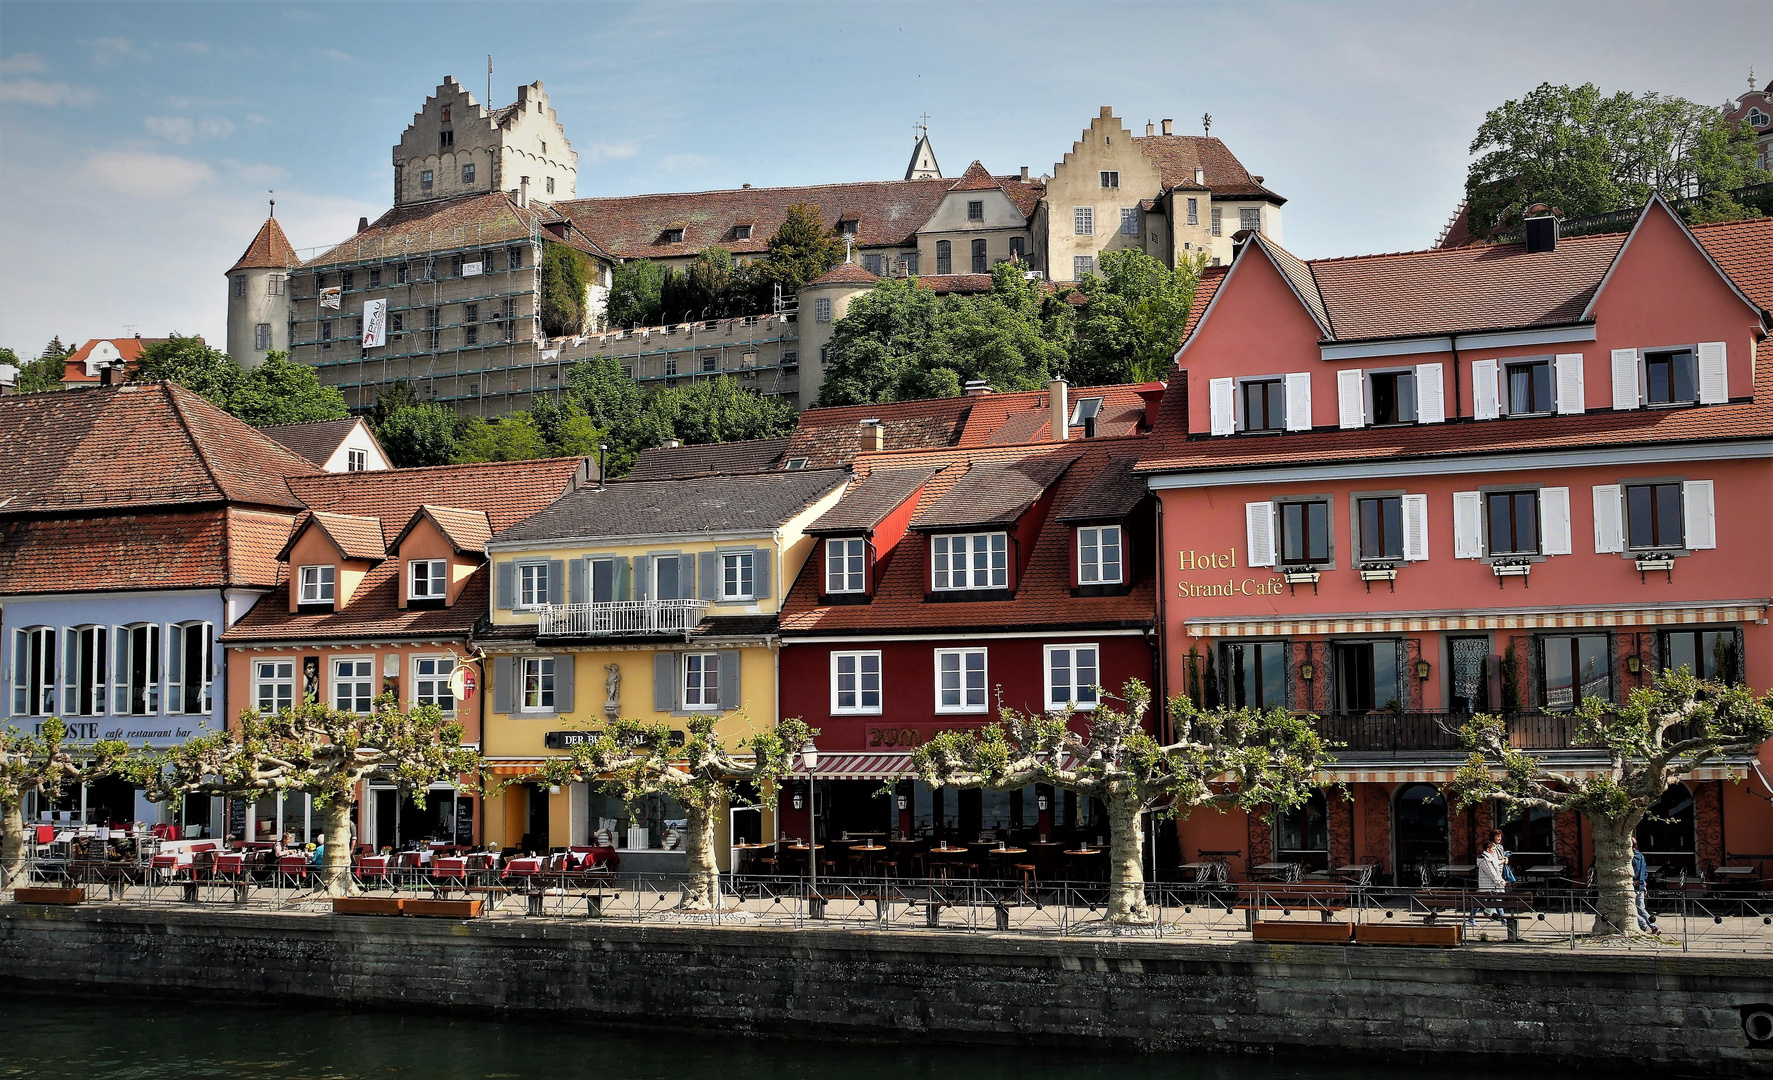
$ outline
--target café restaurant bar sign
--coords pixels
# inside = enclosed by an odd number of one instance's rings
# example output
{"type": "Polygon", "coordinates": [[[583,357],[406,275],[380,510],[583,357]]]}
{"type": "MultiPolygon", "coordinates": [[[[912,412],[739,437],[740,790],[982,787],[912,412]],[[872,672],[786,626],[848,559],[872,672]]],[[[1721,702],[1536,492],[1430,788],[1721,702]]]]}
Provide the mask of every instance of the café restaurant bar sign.
{"type": "MultiPolygon", "coordinates": [[[[1275,575],[1259,578],[1230,574],[1220,578],[1216,577],[1209,580],[1178,580],[1177,587],[1180,598],[1200,598],[1279,595],[1284,585],[1284,579],[1275,575]]],[[[1186,549],[1178,552],[1178,570],[1184,574],[1206,571],[1236,570],[1239,566],[1235,546],[1227,549],[1208,551],[1186,549]]]]}

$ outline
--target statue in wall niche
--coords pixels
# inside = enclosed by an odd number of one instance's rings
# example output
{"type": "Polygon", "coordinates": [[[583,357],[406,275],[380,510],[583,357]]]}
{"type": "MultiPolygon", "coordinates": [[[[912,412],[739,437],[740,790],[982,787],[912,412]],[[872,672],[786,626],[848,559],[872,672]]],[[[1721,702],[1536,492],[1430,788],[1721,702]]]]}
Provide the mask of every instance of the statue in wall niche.
{"type": "Polygon", "coordinates": [[[613,662],[606,665],[606,699],[604,707],[607,716],[613,719],[619,717],[621,710],[619,697],[621,676],[619,665],[613,662]]]}

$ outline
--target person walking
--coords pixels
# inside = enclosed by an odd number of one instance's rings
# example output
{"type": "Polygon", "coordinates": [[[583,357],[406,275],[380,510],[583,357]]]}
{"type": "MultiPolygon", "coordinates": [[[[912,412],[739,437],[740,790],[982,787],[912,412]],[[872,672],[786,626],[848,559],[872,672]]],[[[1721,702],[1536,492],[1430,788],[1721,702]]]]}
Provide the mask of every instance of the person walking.
{"type": "Polygon", "coordinates": [[[1660,934],[1660,929],[1655,917],[1647,908],[1647,893],[1649,874],[1646,858],[1639,849],[1635,835],[1632,840],[1632,876],[1638,926],[1640,932],[1660,934]]]}
{"type": "MultiPolygon", "coordinates": [[[[1506,893],[1508,886],[1505,878],[1507,859],[1499,834],[1495,834],[1477,858],[1478,890],[1480,898],[1486,894],[1494,896],[1506,893]]],[[[1481,914],[1487,916],[1492,913],[1491,909],[1483,907],[1481,903],[1468,917],[1467,926],[1475,928],[1477,916],[1481,914]]],[[[1500,914],[1499,906],[1494,913],[1500,914]]]]}

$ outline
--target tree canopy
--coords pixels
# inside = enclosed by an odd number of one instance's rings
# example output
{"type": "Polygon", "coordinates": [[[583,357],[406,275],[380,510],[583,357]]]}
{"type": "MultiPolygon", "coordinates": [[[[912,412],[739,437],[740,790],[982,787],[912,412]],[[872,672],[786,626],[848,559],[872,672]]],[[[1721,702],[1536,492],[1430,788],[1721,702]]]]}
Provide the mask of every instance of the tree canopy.
{"type": "Polygon", "coordinates": [[[582,252],[565,244],[551,243],[545,246],[542,262],[539,312],[543,333],[551,337],[572,336],[587,331],[590,312],[588,291],[594,271],[589,257],[582,252]]]}
{"type": "Polygon", "coordinates": [[[43,719],[35,732],[28,733],[11,724],[0,729],[0,887],[5,887],[22,873],[24,858],[24,823],[22,814],[25,798],[33,793],[54,797],[68,784],[77,784],[112,774],[123,764],[130,750],[122,741],[104,740],[75,748],[68,745],[66,724],[58,717],[43,719]]]}
{"type": "Polygon", "coordinates": [[[0,349],[0,363],[11,364],[20,368],[14,389],[19,393],[30,393],[64,389],[61,380],[65,372],[65,357],[75,350],[63,345],[58,334],[45,347],[35,360],[21,361],[12,349],[0,349]]]}
{"type": "Polygon", "coordinates": [[[289,360],[286,352],[272,351],[258,367],[247,371],[225,353],[209,346],[200,338],[173,334],[166,340],[147,345],[131,379],[138,382],[170,381],[179,384],[247,423],[255,425],[287,424],[339,419],[349,415],[344,399],[338,388],[320,385],[315,369],[289,360]]]}
{"type": "Polygon", "coordinates": [[[1180,343],[1202,270],[1209,263],[1207,250],[1181,257],[1173,270],[1138,248],[1104,252],[1099,259],[1100,273],[1087,275],[1079,286],[1085,301],[1071,347],[1067,376],[1079,386],[1166,379],[1180,343]]]}

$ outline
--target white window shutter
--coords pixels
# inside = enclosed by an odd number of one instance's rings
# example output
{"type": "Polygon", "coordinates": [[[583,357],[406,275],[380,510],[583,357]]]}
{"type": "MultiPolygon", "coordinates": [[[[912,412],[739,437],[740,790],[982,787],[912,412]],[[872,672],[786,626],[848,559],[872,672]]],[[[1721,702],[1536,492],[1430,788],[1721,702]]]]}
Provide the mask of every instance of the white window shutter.
{"type": "Polygon", "coordinates": [[[1595,548],[1596,553],[1618,553],[1623,551],[1622,510],[1622,488],[1618,485],[1595,485],[1593,489],[1595,548]]]}
{"type": "Polygon", "coordinates": [[[1403,537],[1403,553],[1405,561],[1426,561],[1429,557],[1428,548],[1427,495],[1402,495],[1403,537]]]}
{"type": "Polygon", "coordinates": [[[1474,360],[1471,366],[1473,388],[1473,417],[1480,420],[1497,419],[1500,414],[1500,405],[1497,360],[1474,360]]]}
{"type": "Polygon", "coordinates": [[[1612,391],[1612,406],[1614,410],[1628,410],[1638,408],[1640,401],[1638,351],[1634,349],[1613,349],[1611,353],[1612,391]]]}
{"type": "Polygon", "coordinates": [[[1683,485],[1683,518],[1685,546],[1688,550],[1711,549],[1716,548],[1716,535],[1713,481],[1707,480],[1686,481],[1683,485]]]}
{"type": "Polygon", "coordinates": [[[1246,504],[1246,515],[1248,562],[1251,567],[1273,566],[1275,562],[1274,519],[1274,505],[1270,502],[1253,502],[1246,504]]]}
{"type": "Polygon", "coordinates": [[[1567,555],[1572,553],[1572,543],[1569,487],[1547,487],[1540,490],[1541,541],[1541,553],[1548,556],[1557,555],[1567,555]]]}
{"type": "Polygon", "coordinates": [[[1723,341],[1697,344],[1697,364],[1699,376],[1699,401],[1703,404],[1723,404],[1729,401],[1726,345],[1723,341]]]}
{"type": "Polygon", "coordinates": [[[1235,431],[1235,382],[1230,377],[1209,380],[1209,398],[1211,429],[1212,435],[1232,435],[1235,431]]]}
{"type": "Polygon", "coordinates": [[[1555,359],[1556,411],[1560,414],[1582,414],[1585,410],[1583,375],[1583,355],[1579,354],[1558,354],[1555,359]]]}
{"type": "Polygon", "coordinates": [[[1285,375],[1285,389],[1286,429],[1292,431],[1308,431],[1312,428],[1311,405],[1311,376],[1309,372],[1301,373],[1289,373],[1285,375]]]}
{"type": "Polygon", "coordinates": [[[1340,427],[1344,429],[1362,428],[1365,422],[1364,377],[1361,369],[1347,369],[1337,372],[1337,380],[1340,427]]]}
{"type": "Polygon", "coordinates": [[[1417,418],[1419,423],[1441,423],[1445,421],[1443,365],[1439,363],[1417,365],[1415,372],[1417,407],[1417,418]]]}
{"type": "Polygon", "coordinates": [[[1455,558],[1477,559],[1483,557],[1483,538],[1481,496],[1478,491],[1454,492],[1453,498],[1455,539],[1455,558]]]}

